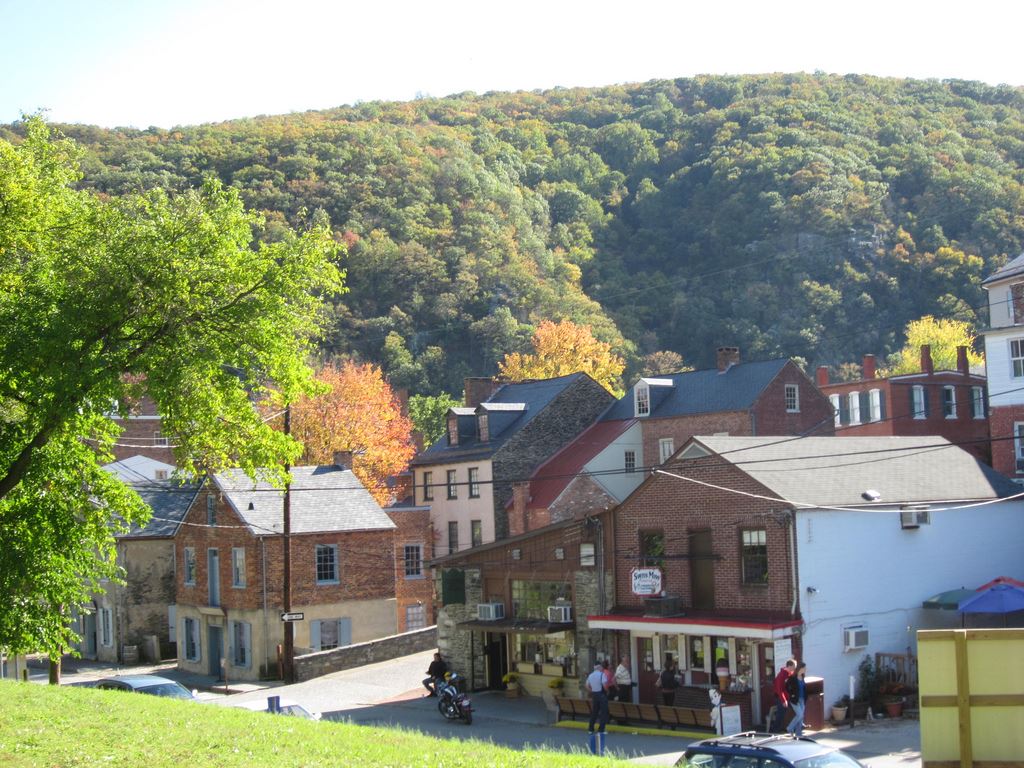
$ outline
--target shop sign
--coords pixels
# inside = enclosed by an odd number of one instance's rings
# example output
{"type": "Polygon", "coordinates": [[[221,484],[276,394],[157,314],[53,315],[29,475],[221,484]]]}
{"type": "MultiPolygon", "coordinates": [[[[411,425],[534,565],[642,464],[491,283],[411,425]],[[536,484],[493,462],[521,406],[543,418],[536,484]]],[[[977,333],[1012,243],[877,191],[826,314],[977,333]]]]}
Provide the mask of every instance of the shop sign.
{"type": "Polygon", "coordinates": [[[633,568],[631,574],[632,594],[640,596],[657,596],[661,594],[662,590],[662,573],[660,568],[633,568]]]}

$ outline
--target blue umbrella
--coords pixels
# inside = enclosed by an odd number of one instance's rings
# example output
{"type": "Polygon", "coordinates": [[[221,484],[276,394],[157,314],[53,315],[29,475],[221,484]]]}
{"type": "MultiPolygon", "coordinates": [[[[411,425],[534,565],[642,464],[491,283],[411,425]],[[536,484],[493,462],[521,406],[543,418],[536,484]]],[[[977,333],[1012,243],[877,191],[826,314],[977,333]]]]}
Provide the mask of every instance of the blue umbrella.
{"type": "Polygon", "coordinates": [[[960,601],[958,610],[965,613],[997,613],[1002,614],[1024,610],[1024,588],[1008,583],[1000,583],[977,593],[960,601]]]}

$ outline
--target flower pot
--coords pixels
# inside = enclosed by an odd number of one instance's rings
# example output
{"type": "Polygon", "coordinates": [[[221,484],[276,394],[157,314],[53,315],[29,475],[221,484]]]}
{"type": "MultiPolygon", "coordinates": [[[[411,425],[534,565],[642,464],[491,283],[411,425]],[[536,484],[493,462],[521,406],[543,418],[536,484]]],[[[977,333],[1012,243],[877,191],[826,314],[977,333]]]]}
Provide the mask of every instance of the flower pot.
{"type": "Polygon", "coordinates": [[[505,692],[507,698],[517,698],[520,693],[519,685],[515,682],[510,682],[505,685],[507,686],[505,692]]]}
{"type": "Polygon", "coordinates": [[[889,701],[884,704],[887,716],[891,718],[896,718],[902,716],[903,703],[900,699],[896,701],[889,701]]]}
{"type": "Polygon", "coordinates": [[[833,706],[831,711],[832,715],[832,720],[836,722],[840,722],[845,720],[847,715],[847,707],[833,706]]]}

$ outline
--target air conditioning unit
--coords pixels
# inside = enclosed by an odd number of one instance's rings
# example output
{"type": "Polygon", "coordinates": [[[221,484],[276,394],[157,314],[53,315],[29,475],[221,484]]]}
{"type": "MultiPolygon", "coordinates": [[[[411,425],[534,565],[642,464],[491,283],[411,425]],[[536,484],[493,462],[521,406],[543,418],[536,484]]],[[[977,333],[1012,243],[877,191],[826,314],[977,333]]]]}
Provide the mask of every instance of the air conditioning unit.
{"type": "Polygon", "coordinates": [[[572,607],[568,604],[550,605],[547,610],[549,623],[568,623],[572,621],[572,607]]]}
{"type": "Polygon", "coordinates": [[[492,621],[504,618],[504,607],[503,603],[480,603],[478,606],[478,620],[487,621],[492,621]]]}
{"type": "Polygon", "coordinates": [[[915,529],[921,526],[930,524],[930,511],[925,508],[914,508],[910,509],[901,510],[900,517],[901,528],[906,529],[915,529]]]}
{"type": "Polygon", "coordinates": [[[868,629],[861,627],[843,629],[844,647],[844,651],[856,650],[867,647],[869,643],[869,633],[868,629]]]}

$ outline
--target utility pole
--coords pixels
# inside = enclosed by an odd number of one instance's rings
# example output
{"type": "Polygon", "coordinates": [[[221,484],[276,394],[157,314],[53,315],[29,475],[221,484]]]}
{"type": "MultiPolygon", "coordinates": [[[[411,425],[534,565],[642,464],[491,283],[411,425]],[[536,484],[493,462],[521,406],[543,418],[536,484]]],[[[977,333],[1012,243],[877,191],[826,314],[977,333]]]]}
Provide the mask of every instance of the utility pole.
{"type": "MultiPolygon", "coordinates": [[[[285,463],[284,468],[287,475],[283,499],[283,609],[285,613],[291,613],[291,562],[290,541],[291,525],[290,490],[290,464],[285,463]]],[[[294,682],[294,621],[284,621],[284,682],[290,684],[294,682]]],[[[284,435],[290,435],[290,404],[286,404],[284,418],[284,435]]]]}

